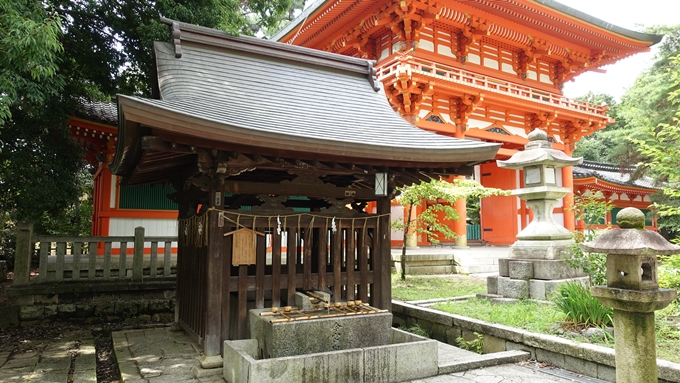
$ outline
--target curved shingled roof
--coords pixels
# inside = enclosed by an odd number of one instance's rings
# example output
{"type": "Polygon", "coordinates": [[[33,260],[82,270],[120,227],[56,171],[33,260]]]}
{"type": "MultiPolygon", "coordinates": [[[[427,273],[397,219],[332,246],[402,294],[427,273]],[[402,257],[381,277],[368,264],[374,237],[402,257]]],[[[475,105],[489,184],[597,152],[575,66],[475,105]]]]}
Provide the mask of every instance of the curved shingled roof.
{"type": "Polygon", "coordinates": [[[182,136],[184,141],[200,142],[205,147],[224,148],[224,144],[237,145],[271,151],[284,151],[306,155],[321,160],[329,158],[367,163],[380,161],[389,166],[410,166],[423,167],[459,163],[468,164],[492,159],[500,145],[449,137],[422,130],[407,122],[392,110],[379,82],[374,79],[373,62],[254,38],[231,36],[223,32],[187,24],[173,22],[175,33],[181,37],[173,43],[155,43],[155,49],[161,100],[119,95],[118,100],[121,123],[117,151],[111,168],[118,174],[127,175],[134,171],[134,163],[140,154],[137,123],[153,128],[155,135],[182,136]]]}
{"type": "Polygon", "coordinates": [[[84,118],[88,120],[115,126],[118,122],[118,117],[117,104],[110,102],[104,102],[81,100],[78,105],[75,114],[78,117],[84,118]]]}
{"type": "Polygon", "coordinates": [[[623,168],[617,165],[607,163],[591,161],[583,161],[582,165],[573,166],[573,175],[574,179],[580,179],[592,177],[614,184],[623,186],[641,188],[653,190],[659,190],[661,189],[654,185],[653,180],[649,177],[645,177],[633,179],[632,175],[636,169],[635,165],[623,168]]]}

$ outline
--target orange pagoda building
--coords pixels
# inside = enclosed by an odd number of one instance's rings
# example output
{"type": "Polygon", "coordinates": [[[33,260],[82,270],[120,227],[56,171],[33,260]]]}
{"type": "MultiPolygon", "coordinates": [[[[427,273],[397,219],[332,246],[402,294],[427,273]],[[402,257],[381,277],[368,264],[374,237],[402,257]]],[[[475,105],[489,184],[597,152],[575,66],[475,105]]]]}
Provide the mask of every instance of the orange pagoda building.
{"type": "MultiPolygon", "coordinates": [[[[621,28],[551,0],[318,0],[274,37],[278,41],[325,51],[376,60],[375,69],[394,110],[418,127],[455,137],[502,143],[496,159],[507,159],[527,143],[527,134],[536,128],[546,131],[554,148],[571,155],[575,142],[614,121],[607,115],[607,107],[567,98],[562,95],[562,85],[587,71],[602,71],[602,67],[637,53],[646,51],[663,37],[641,33],[621,28]]],[[[514,197],[491,197],[483,200],[481,207],[481,240],[493,245],[513,244],[516,234],[530,222],[530,212],[524,202],[514,197]]],[[[468,172],[485,186],[506,189],[514,189],[524,186],[521,171],[501,169],[491,162],[476,166],[468,172]]],[[[576,227],[572,211],[573,195],[569,194],[554,211],[556,220],[572,231],[576,227]]],[[[465,203],[460,200],[456,207],[462,219],[452,225],[458,236],[456,245],[465,245],[465,203]]],[[[558,172],[557,184],[574,189],[572,167],[567,167],[558,172]]],[[[400,206],[393,206],[393,216],[404,216],[400,206]]],[[[398,233],[393,233],[393,245],[401,239],[398,233]]],[[[425,237],[418,242],[425,245],[425,237]]]]}

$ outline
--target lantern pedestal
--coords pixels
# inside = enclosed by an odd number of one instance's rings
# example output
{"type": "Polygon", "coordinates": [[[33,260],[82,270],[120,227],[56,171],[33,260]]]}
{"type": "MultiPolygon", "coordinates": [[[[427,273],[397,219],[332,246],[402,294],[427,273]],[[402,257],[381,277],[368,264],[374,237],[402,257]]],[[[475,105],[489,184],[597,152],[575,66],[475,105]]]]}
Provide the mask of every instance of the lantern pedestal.
{"type": "Polygon", "coordinates": [[[616,364],[616,372],[617,382],[627,383],[638,382],[658,382],[658,370],[656,360],[655,327],[654,311],[664,308],[678,296],[676,290],[670,289],[657,289],[644,291],[596,286],[591,288],[591,294],[599,300],[606,306],[614,308],[613,320],[614,324],[616,364]]]}

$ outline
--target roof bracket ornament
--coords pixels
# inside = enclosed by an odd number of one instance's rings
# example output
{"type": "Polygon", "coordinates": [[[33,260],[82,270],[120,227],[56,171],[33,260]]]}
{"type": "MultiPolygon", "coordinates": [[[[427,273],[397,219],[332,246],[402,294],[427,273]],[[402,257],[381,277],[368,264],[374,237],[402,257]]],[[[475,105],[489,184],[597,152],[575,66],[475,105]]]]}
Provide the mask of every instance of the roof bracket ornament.
{"type": "Polygon", "coordinates": [[[370,61],[368,61],[368,75],[367,75],[369,82],[373,89],[373,90],[377,92],[380,91],[380,86],[377,79],[377,71],[375,67],[374,66],[374,62],[370,61]]]}
{"type": "Polygon", "coordinates": [[[182,56],[181,44],[179,23],[177,22],[172,22],[172,37],[175,50],[175,57],[177,58],[181,58],[182,56]]]}

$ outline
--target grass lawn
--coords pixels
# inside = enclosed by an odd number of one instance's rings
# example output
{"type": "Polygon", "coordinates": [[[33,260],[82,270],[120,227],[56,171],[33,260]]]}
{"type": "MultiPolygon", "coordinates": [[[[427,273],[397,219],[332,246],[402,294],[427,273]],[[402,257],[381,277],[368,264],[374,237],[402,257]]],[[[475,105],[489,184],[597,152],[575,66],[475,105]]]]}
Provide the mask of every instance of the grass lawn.
{"type": "Polygon", "coordinates": [[[537,303],[526,301],[521,301],[515,304],[491,304],[488,300],[483,299],[472,298],[466,301],[458,301],[438,304],[431,308],[454,314],[465,316],[490,322],[527,330],[533,332],[551,334],[565,318],[565,314],[557,310],[554,305],[537,303]]]}
{"type": "Polygon", "coordinates": [[[474,277],[457,274],[421,276],[408,276],[403,282],[397,274],[392,274],[392,293],[393,299],[408,301],[438,298],[446,298],[471,295],[486,292],[486,278],[474,277]]]}
{"type": "MultiPolygon", "coordinates": [[[[467,300],[436,304],[432,308],[446,312],[535,332],[562,336],[577,342],[588,342],[614,348],[614,341],[592,342],[583,336],[574,336],[562,335],[561,325],[565,318],[565,314],[560,311],[553,305],[522,301],[515,304],[491,304],[485,299],[472,298],[467,300]]],[[[406,301],[472,295],[486,291],[486,279],[478,277],[459,275],[427,276],[407,276],[406,281],[401,281],[397,275],[392,274],[392,288],[393,298],[406,301]]],[[[680,363],[680,332],[675,326],[668,324],[663,320],[657,320],[657,357],[676,363],[680,363]]],[[[657,317],[663,317],[663,313],[657,313],[657,317]]]]}

